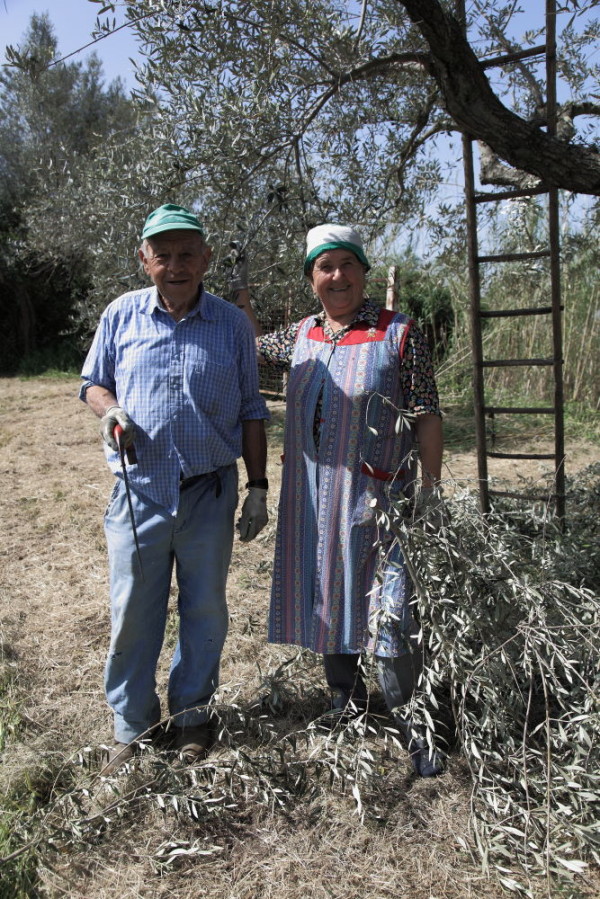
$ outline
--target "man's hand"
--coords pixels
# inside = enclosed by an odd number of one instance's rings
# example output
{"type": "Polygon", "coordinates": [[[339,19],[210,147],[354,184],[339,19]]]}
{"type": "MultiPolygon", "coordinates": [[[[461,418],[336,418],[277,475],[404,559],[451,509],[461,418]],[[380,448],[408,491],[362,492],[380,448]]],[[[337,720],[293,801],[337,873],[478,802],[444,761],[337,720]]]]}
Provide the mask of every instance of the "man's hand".
{"type": "Polygon", "coordinates": [[[421,487],[416,499],[414,521],[422,527],[437,533],[441,528],[449,524],[448,514],[445,508],[444,502],[442,497],[441,488],[437,487],[421,487]]]}
{"type": "Polygon", "coordinates": [[[108,408],[101,420],[101,433],[104,440],[114,452],[118,452],[118,446],[114,436],[114,429],[117,424],[123,429],[123,442],[126,449],[133,444],[135,435],[135,427],[132,421],[124,409],[117,405],[108,408]]]}
{"type": "Polygon", "coordinates": [[[248,260],[245,251],[238,242],[231,242],[232,251],[231,255],[232,265],[229,281],[230,290],[235,293],[248,288],[248,260]]]}
{"type": "Polygon", "coordinates": [[[239,532],[241,541],[246,542],[253,540],[268,522],[268,517],[266,505],[266,500],[267,490],[259,487],[250,487],[246,498],[243,504],[240,520],[237,525],[239,532]]]}

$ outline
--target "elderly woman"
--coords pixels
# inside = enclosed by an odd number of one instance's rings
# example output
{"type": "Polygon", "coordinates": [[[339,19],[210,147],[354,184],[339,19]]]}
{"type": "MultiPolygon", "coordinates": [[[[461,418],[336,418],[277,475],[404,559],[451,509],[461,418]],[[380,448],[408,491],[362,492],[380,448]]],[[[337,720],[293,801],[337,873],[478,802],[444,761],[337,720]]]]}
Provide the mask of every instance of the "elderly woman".
{"type": "Polygon", "coordinates": [[[409,604],[413,590],[398,544],[376,525],[376,507],[385,509],[394,495],[412,496],[416,474],[415,444],[421,460],[421,500],[431,495],[442,471],[442,425],[430,354],[424,336],[408,316],[380,308],[365,297],[365,277],[370,267],[359,234],[351,227],[325,223],[308,232],[304,271],[323,310],[281,331],[262,336],[243,280],[237,283],[238,301],[254,323],[260,362],[289,370],[282,479],[269,624],[269,642],[299,645],[323,655],[326,678],[334,696],[333,709],[348,712],[364,709],[368,693],[359,666],[361,651],[373,651],[385,702],[406,736],[415,771],[422,776],[434,776],[443,770],[439,754],[430,750],[399,709],[410,699],[422,666],[414,638],[418,630],[409,604]]]}

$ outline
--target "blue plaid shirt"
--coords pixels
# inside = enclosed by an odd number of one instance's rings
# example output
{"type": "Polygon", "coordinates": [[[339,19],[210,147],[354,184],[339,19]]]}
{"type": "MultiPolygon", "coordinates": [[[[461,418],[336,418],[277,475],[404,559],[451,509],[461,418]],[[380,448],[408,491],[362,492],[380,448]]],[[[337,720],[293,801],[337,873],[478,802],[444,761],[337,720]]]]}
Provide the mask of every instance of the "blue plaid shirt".
{"type": "MultiPolygon", "coordinates": [[[[245,314],[228,302],[202,290],[199,302],[185,318],[177,323],[160,303],[157,290],[153,287],[124,294],[109,305],[103,313],[82,371],[83,384],[79,395],[83,401],[88,386],[99,385],[111,391],[136,425],[135,447],[138,463],[127,467],[131,486],[175,515],[178,507],[180,478],[207,473],[235,462],[242,454],[242,421],[270,418],[265,403],[259,392],[255,340],[245,314]]],[[[108,464],[115,475],[121,475],[120,456],[105,446],[108,464]]]]}

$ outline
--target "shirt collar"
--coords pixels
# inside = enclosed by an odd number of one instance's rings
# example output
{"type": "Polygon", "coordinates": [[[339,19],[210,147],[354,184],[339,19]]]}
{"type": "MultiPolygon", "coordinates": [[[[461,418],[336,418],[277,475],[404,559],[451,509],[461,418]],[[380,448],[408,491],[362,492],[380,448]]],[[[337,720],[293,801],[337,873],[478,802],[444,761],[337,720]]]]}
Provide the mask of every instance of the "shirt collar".
{"type": "MultiPolygon", "coordinates": [[[[212,320],[216,318],[216,310],[212,295],[206,292],[203,283],[200,288],[200,295],[197,303],[188,314],[185,318],[190,318],[198,315],[202,318],[208,320],[212,320]]],[[[154,285],[148,292],[141,306],[141,311],[151,315],[158,310],[165,313],[166,311],[159,298],[158,289],[154,285]]]]}

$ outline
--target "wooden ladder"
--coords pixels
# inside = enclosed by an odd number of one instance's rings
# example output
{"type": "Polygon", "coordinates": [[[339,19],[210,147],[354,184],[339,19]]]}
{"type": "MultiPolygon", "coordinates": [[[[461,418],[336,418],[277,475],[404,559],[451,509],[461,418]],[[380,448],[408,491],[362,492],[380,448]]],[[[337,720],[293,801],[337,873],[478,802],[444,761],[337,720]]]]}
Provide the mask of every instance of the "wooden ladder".
{"type": "MultiPolygon", "coordinates": [[[[465,181],[468,258],[470,289],[474,396],[480,507],[483,512],[489,512],[491,496],[506,496],[520,498],[524,495],[516,491],[497,491],[489,488],[488,459],[539,460],[553,460],[554,486],[552,494],[527,495],[528,500],[552,500],[556,516],[564,520],[565,508],[564,421],[562,338],[562,315],[560,273],[559,202],[558,189],[541,186],[530,189],[516,189],[477,193],[475,182],[472,137],[463,134],[463,158],[465,181]],[[543,194],[548,196],[548,243],[545,249],[533,252],[480,255],[479,249],[477,212],[480,205],[543,194]],[[481,265],[545,258],[549,259],[550,295],[546,304],[529,308],[481,310],[481,265]],[[503,359],[484,360],[482,326],[484,320],[503,318],[514,320],[531,316],[550,317],[552,326],[552,358],[503,359]],[[551,407],[487,405],[485,394],[485,370],[512,366],[543,366],[552,371],[554,386],[554,401],[551,407]],[[489,449],[486,433],[486,416],[494,422],[497,415],[551,415],[554,425],[554,453],[495,452],[489,449]]],[[[486,68],[503,65],[523,59],[544,54],[546,63],[547,117],[546,129],[551,135],[556,133],[556,0],[546,0],[546,41],[544,45],[482,61],[486,68]]],[[[464,19],[464,1],[461,5],[464,19]]]]}

